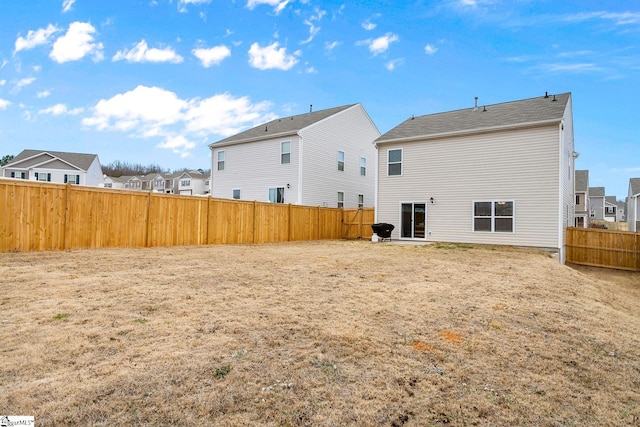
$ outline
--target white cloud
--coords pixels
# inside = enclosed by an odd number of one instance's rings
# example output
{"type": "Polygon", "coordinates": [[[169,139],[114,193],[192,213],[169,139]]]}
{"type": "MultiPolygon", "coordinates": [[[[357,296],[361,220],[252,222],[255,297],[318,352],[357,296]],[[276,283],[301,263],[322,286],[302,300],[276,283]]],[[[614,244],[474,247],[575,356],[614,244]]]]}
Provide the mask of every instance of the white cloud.
{"type": "Polygon", "coordinates": [[[438,48],[430,44],[427,44],[424,49],[426,54],[431,55],[435,54],[438,50],[438,48]]]}
{"type": "Polygon", "coordinates": [[[328,52],[330,52],[335,48],[341,44],[342,43],[338,41],[334,41],[332,42],[325,42],[325,50],[328,52]]]}
{"type": "Polygon", "coordinates": [[[18,37],[16,40],[14,54],[22,50],[26,50],[34,48],[37,46],[49,43],[52,35],[61,30],[59,28],[51,24],[50,24],[45,28],[39,29],[35,31],[29,30],[26,37],[18,37]]]}
{"type": "Polygon", "coordinates": [[[0,110],[5,110],[11,103],[10,101],[0,98],[0,110]]]}
{"type": "Polygon", "coordinates": [[[259,5],[265,4],[274,7],[274,14],[278,14],[286,7],[290,0],[248,0],[246,7],[252,10],[259,5]]]}
{"type": "Polygon", "coordinates": [[[70,11],[72,7],[76,0],[63,0],[63,4],[62,5],[63,9],[63,13],[70,11]]]}
{"type": "Polygon", "coordinates": [[[181,12],[186,12],[187,10],[187,5],[192,4],[194,5],[209,4],[211,3],[211,0],[179,0],[178,5],[178,10],[181,12]]]}
{"type": "Polygon", "coordinates": [[[93,34],[97,31],[90,23],[78,22],[72,22],[66,34],[58,38],[53,45],[53,48],[49,56],[56,62],[61,63],[79,60],[90,54],[93,56],[94,61],[101,61],[103,58],[103,45],[100,43],[95,43],[93,34]]]}
{"type": "Polygon", "coordinates": [[[15,88],[21,88],[25,86],[27,86],[33,83],[36,79],[37,78],[31,77],[29,78],[24,78],[17,81],[15,86],[17,87],[15,88]]]}
{"type": "Polygon", "coordinates": [[[170,47],[162,49],[153,48],[149,49],[145,40],[141,40],[135,47],[130,50],[124,49],[118,52],[113,56],[112,61],[125,60],[130,63],[151,62],[157,63],[162,62],[179,63],[183,62],[183,58],[179,55],[170,47]]]}
{"type": "Polygon", "coordinates": [[[313,15],[309,18],[304,21],[304,24],[309,26],[310,33],[309,38],[300,43],[302,44],[306,44],[312,41],[319,32],[321,28],[315,25],[314,22],[315,21],[319,22],[326,14],[326,11],[321,10],[317,8],[315,10],[315,15],[313,15]]]}
{"type": "Polygon", "coordinates": [[[40,98],[45,98],[50,96],[51,94],[52,93],[48,90],[45,90],[38,93],[37,92],[37,97],[40,98]]]}
{"type": "Polygon", "coordinates": [[[192,50],[193,55],[197,57],[201,62],[204,67],[207,68],[213,65],[218,65],[225,59],[231,55],[231,50],[227,46],[223,45],[219,45],[211,48],[197,48],[192,50]]]}
{"type": "Polygon", "coordinates": [[[369,20],[367,19],[361,24],[362,28],[368,31],[370,31],[376,28],[377,26],[377,24],[373,23],[369,20]]]}
{"type": "Polygon", "coordinates": [[[82,108],[78,108],[69,110],[65,104],[58,103],[48,108],[44,109],[38,111],[38,114],[49,114],[57,116],[66,114],[71,115],[75,115],[79,114],[85,110],[82,108]]]}
{"type": "Polygon", "coordinates": [[[2,79],[1,81],[0,79],[0,86],[2,86],[6,85],[7,82],[6,79],[2,79]]]}
{"type": "Polygon", "coordinates": [[[271,69],[275,69],[288,70],[294,66],[298,61],[294,55],[287,55],[285,47],[279,48],[279,42],[275,42],[270,45],[262,47],[257,43],[252,44],[249,51],[249,62],[252,67],[262,70],[271,69]]]}
{"type": "Polygon", "coordinates": [[[598,19],[613,21],[614,25],[634,25],[640,23],[640,12],[623,12],[617,13],[611,12],[600,11],[596,12],[589,12],[567,15],[564,20],[572,22],[580,22],[589,20],[598,19]]]}
{"type": "Polygon", "coordinates": [[[391,71],[395,70],[396,67],[404,63],[404,59],[396,59],[390,61],[385,64],[385,68],[389,71],[391,71]]]}
{"type": "Polygon", "coordinates": [[[189,156],[189,151],[195,148],[196,144],[188,140],[182,135],[167,135],[165,142],[158,144],[157,147],[165,149],[170,149],[173,153],[180,154],[180,157],[184,158],[189,156]]]}
{"type": "Polygon", "coordinates": [[[389,32],[382,36],[375,39],[369,39],[357,42],[357,45],[367,45],[370,51],[374,56],[378,55],[387,51],[391,43],[399,41],[399,36],[389,32]]]}
{"type": "Polygon", "coordinates": [[[220,94],[204,99],[181,99],[173,92],[157,87],[138,86],[131,91],[101,100],[92,109],[92,115],[83,119],[83,125],[102,131],[108,130],[128,132],[139,138],[163,138],[163,142],[159,143],[158,147],[172,150],[184,157],[196,146],[191,140],[215,134],[222,136],[230,136],[248,127],[274,119],[276,116],[268,111],[272,104],[268,102],[253,104],[248,97],[236,98],[228,94],[220,94]]]}

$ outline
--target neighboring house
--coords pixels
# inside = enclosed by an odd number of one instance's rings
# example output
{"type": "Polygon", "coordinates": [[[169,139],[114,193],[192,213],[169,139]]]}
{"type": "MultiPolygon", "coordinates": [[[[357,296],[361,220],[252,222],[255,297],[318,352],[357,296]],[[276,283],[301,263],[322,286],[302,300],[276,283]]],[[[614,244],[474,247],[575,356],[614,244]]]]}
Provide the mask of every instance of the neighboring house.
{"type": "Polygon", "coordinates": [[[212,152],[211,195],[215,197],[304,205],[353,208],[358,207],[373,207],[375,203],[375,170],[376,150],[372,142],[381,135],[361,104],[353,104],[277,119],[209,145],[212,152]]]}
{"type": "Polygon", "coordinates": [[[587,228],[589,227],[589,210],[590,206],[589,193],[589,170],[575,170],[575,214],[574,227],[587,228]]]}
{"type": "Polygon", "coordinates": [[[612,222],[616,222],[618,218],[618,207],[617,200],[615,196],[605,196],[605,212],[604,216],[606,221],[612,222]]]}
{"type": "Polygon", "coordinates": [[[616,203],[617,207],[617,211],[616,222],[626,222],[626,204],[624,201],[618,200],[616,203]]]}
{"type": "Polygon", "coordinates": [[[527,246],[559,250],[560,261],[564,262],[564,229],[574,224],[574,163],[575,159],[571,93],[563,93],[535,98],[465,109],[410,118],[376,140],[378,151],[378,173],[376,222],[395,224],[391,239],[527,246]]]}
{"type": "Polygon", "coordinates": [[[114,189],[125,189],[125,185],[133,176],[128,176],[112,177],[104,175],[104,187],[114,189]]]}
{"type": "Polygon", "coordinates": [[[605,220],[605,187],[589,187],[590,213],[590,218],[593,220],[605,220]]]}
{"type": "Polygon", "coordinates": [[[144,191],[150,191],[160,193],[166,193],[165,187],[166,181],[164,176],[158,173],[152,173],[146,175],[138,176],[141,180],[142,184],[141,189],[144,191]]]}
{"type": "Polygon", "coordinates": [[[629,184],[626,215],[628,227],[628,230],[634,232],[640,232],[640,178],[630,178],[629,184]]]}
{"type": "Polygon", "coordinates": [[[88,154],[35,150],[28,149],[23,151],[11,161],[1,168],[1,176],[10,178],[44,182],[65,183],[87,186],[103,186],[104,182],[102,170],[98,156],[94,154],[88,154]]]}
{"type": "Polygon", "coordinates": [[[174,190],[175,194],[186,195],[204,195],[208,194],[207,183],[210,182],[210,174],[198,169],[197,171],[186,171],[178,174],[173,178],[174,182],[174,190]]]}

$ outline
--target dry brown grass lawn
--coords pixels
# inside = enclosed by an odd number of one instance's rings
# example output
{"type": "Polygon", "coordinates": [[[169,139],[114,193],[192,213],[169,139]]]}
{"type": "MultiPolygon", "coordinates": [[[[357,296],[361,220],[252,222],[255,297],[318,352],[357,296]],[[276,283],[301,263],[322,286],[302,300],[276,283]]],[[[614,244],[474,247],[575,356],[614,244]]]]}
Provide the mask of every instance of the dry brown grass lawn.
{"type": "Polygon", "coordinates": [[[0,414],[34,415],[38,426],[84,425],[349,426],[509,425],[562,426],[640,425],[640,274],[562,266],[543,252],[458,245],[413,246],[382,243],[337,241],[246,246],[220,246],[0,254],[0,414]]]}

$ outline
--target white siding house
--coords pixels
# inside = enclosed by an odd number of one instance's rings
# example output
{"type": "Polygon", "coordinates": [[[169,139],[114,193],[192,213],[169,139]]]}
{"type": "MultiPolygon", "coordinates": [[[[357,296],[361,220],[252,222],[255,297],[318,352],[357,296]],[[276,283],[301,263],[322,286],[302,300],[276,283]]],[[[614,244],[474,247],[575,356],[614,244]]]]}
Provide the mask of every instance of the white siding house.
{"type": "Polygon", "coordinates": [[[629,231],[636,232],[640,232],[640,178],[631,178],[629,182],[629,187],[627,201],[626,217],[629,231]]]}
{"type": "Polygon", "coordinates": [[[18,156],[1,168],[1,176],[8,178],[23,179],[35,181],[59,183],[71,183],[77,185],[102,187],[104,183],[104,177],[98,156],[94,154],[88,154],[35,150],[23,150],[18,156]]]}
{"type": "Polygon", "coordinates": [[[378,151],[378,187],[376,221],[394,224],[392,239],[514,245],[557,249],[560,253],[560,260],[564,263],[564,229],[574,224],[574,160],[577,155],[574,150],[571,93],[560,94],[410,118],[376,140],[378,151]]]}
{"type": "Polygon", "coordinates": [[[376,150],[373,141],[381,135],[360,103],[277,119],[209,145],[212,151],[211,197],[228,198],[303,205],[351,208],[361,206],[374,207],[375,187],[376,150]]]}

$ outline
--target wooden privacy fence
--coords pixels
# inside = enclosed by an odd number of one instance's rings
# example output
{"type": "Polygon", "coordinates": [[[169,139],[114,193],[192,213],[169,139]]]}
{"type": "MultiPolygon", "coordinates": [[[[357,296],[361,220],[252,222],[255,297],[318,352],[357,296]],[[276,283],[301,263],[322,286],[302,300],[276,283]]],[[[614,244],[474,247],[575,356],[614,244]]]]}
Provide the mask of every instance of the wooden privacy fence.
{"type": "Polygon", "coordinates": [[[90,248],[259,243],[350,238],[370,238],[372,234],[373,209],[346,209],[300,206],[153,193],[128,191],[2,179],[0,183],[0,252],[17,251],[33,251],[90,248]]]}
{"type": "Polygon", "coordinates": [[[635,271],[640,271],[640,233],[610,231],[597,229],[575,228],[568,228],[566,232],[566,261],[577,264],[635,271]]]}

